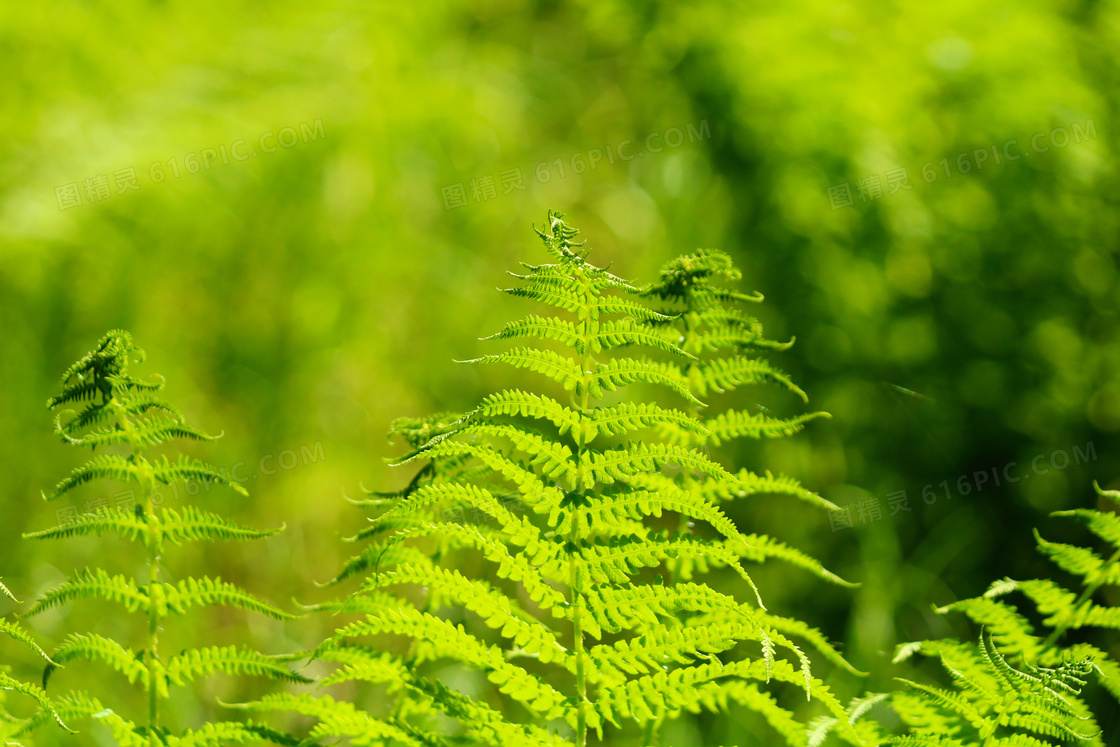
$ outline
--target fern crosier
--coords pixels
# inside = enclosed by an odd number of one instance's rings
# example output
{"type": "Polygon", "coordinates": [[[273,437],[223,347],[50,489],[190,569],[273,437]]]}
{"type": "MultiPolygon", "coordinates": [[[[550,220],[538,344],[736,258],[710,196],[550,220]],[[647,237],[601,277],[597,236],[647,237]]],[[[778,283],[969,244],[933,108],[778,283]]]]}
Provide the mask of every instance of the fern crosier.
{"type": "Polygon", "coordinates": [[[667,476],[662,469],[670,465],[731,492],[753,489],[693,445],[651,435],[668,428],[704,433],[704,422],[684,408],[626,398],[631,384],[658,387],[685,404],[697,402],[682,364],[695,359],[664,326],[674,317],[649,307],[647,292],[590,263],[562,216],[550,212],[546,230],[538,231],[552,262],[526,266],[512,295],[552,307],[563,315],[528,315],[486,339],[516,341],[511,349],[470,361],[477,364],[501,363],[545,376],[566,396],[515,388],[494,393],[456,421],[419,421],[430,436],[397,464],[424,464],[404,492],[376,497],[383,509],[355,539],[372,542],[342,573],[372,570],[357,593],[322,608],[362,615],[322,644],[314,654],[342,665],[323,683],[372,682],[400,695],[394,708],[364,711],[346,703],[307,694],[270,696],[248,708],[294,710],[319,719],[310,736],[343,736],[368,744],[585,744],[588,734],[629,721],[641,726],[685,711],[718,710],[736,702],[760,713],[791,745],[803,743],[805,728],[768,690],[767,683],[789,683],[839,715],[844,709],[810,670],[809,655],[792,639],[798,635],[838,656],[806,626],[766,612],[744,564],[754,545],[723,512],[712,492],[667,476]],[[481,671],[504,697],[474,700],[427,673],[432,662],[481,671]],[[690,559],[696,568],[723,567],[738,575],[736,595],[694,581],[665,584],[662,574],[669,562],[690,559]],[[493,581],[469,577],[436,561],[441,552],[483,558],[493,570],[493,581]],[[412,641],[404,657],[368,647],[358,641],[387,634],[412,641]],[[657,526],[664,512],[706,525],[707,532],[671,532],[657,526]],[[438,713],[458,723],[451,731],[439,727],[438,713]],[[464,522],[458,510],[482,518],[464,522]],[[473,628],[475,618],[491,630],[473,628]]]}
{"type": "Polygon", "coordinates": [[[142,726],[103,706],[95,697],[73,692],[59,699],[60,712],[72,718],[92,716],[107,723],[121,745],[198,745],[256,740],[270,732],[254,725],[229,722],[208,725],[176,735],[161,725],[161,702],[171,697],[170,686],[184,686],[211,674],[253,675],[298,682],[307,681],[276,659],[247,648],[214,646],[183,650],[172,656],[160,656],[161,623],[170,615],[184,615],[193,608],[214,605],[234,606],[278,619],[292,617],[221,578],[185,578],[174,584],[161,580],[163,556],[169,545],[236,539],[261,539],[281,530],[260,531],[235,524],[214,513],[191,506],[175,509],[159,506],[154,494],[157,487],[179,481],[195,481],[227,487],[244,496],[244,488],[210,465],[181,454],[172,459],[165,455],[149,456],[150,449],[181,438],[207,442],[215,438],[187,424],[178,410],[158,396],[163,380],[143,380],[129,373],[130,364],[145,357],[126,331],[110,331],[93,350],[64,371],[60,392],[47,402],[50,410],[71,406],[79,409],[60,411],[55,419],[55,432],[70,446],[110,449],[93,457],[60,482],[45,499],[53,501],[88,483],[103,479],[136,484],[134,507],[104,506],[45,530],[24,534],[27,539],[57,539],[112,534],[144,548],[147,564],[147,578],[135,579],[96,568],[78,571],[65,582],[47,592],[26,614],[31,615],[80,599],[103,599],[146,618],[147,634],[138,650],[98,633],[72,633],[53,653],[43,679],[45,685],[55,666],[83,660],[103,664],[142,688],[148,696],[147,714],[142,726]]]}

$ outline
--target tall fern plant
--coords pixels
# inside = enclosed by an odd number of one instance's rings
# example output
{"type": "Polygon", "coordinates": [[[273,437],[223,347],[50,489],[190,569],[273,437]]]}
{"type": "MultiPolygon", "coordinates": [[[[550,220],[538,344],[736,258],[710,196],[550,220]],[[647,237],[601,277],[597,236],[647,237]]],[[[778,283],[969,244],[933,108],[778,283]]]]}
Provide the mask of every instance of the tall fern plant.
{"type": "Polygon", "coordinates": [[[513,295],[555,308],[555,315],[529,314],[488,339],[517,341],[512,348],[471,362],[504,364],[554,382],[555,389],[512,388],[491,395],[456,422],[427,423],[430,437],[397,463],[423,465],[404,492],[375,498],[383,509],[356,538],[371,543],[343,572],[370,571],[359,592],[325,608],[361,614],[318,648],[314,655],[341,665],[324,683],[372,683],[394,694],[392,699],[371,698],[369,711],[324,695],[272,695],[248,708],[294,710],[319,719],[311,737],[340,736],[371,744],[586,744],[589,737],[631,723],[640,728],[686,711],[719,710],[735,702],[760,713],[791,744],[803,744],[805,728],[771,692],[781,682],[840,715],[844,709],[811,671],[809,655],[785,632],[808,628],[766,612],[743,562],[756,546],[724,513],[715,494],[753,489],[695,446],[657,433],[708,433],[690,405],[699,405],[683,366],[696,359],[665,326],[676,317],[650,307],[647,292],[592,264],[559,214],[551,213],[541,237],[551,262],[526,266],[513,295]],[[666,577],[669,563],[688,561],[697,575],[714,566],[732,570],[738,581],[725,589],[666,577]],[[502,693],[476,699],[448,685],[440,671],[479,671],[502,693]],[[455,571],[472,558],[483,558],[490,569],[482,579],[455,571]],[[666,392],[676,405],[636,397],[642,385],[666,392]],[[404,637],[411,644],[394,652],[375,647],[385,636],[404,637]],[[706,528],[681,533],[677,516],[706,528]],[[664,472],[670,466],[695,478],[687,483],[664,472]],[[435,557],[455,557],[444,566],[435,557]]]}
{"type": "Polygon", "coordinates": [[[166,618],[209,605],[228,605],[279,619],[292,617],[221,578],[184,578],[175,583],[164,580],[169,574],[163,558],[171,546],[227,540],[262,539],[281,530],[257,530],[231,523],[218,514],[188,505],[176,509],[159,505],[155,490],[176,481],[194,481],[227,487],[243,497],[247,491],[215,468],[185,455],[152,454],[153,449],[178,439],[209,441],[215,438],[187,424],[178,410],[159,396],[163,379],[145,380],[130,374],[130,365],[145,358],[126,331],[111,331],[90,352],[64,371],[60,392],[48,400],[49,409],[72,408],[58,412],[54,429],[65,443],[100,452],[61,481],[45,499],[53,501],[99,479],[133,484],[137,489],[135,507],[104,506],[46,530],[24,534],[28,539],[45,540],[112,534],[139,546],[146,564],[146,577],[134,578],[97,568],[81,570],[47,593],[26,614],[31,615],[81,599],[99,599],[120,605],[128,613],[143,616],[147,635],[137,642],[120,641],[97,633],[72,632],[53,654],[44,679],[45,684],[55,666],[83,660],[104,665],[143,689],[147,696],[147,712],[136,722],[104,706],[96,697],[75,692],[58,699],[60,712],[74,718],[92,716],[107,722],[120,745],[199,745],[253,741],[269,732],[253,725],[230,722],[210,723],[176,734],[164,725],[162,703],[171,697],[171,686],[185,686],[209,674],[252,675],[301,682],[305,678],[288,670],[284,663],[248,648],[229,646],[182,648],[179,641],[169,655],[160,633],[166,618]]]}

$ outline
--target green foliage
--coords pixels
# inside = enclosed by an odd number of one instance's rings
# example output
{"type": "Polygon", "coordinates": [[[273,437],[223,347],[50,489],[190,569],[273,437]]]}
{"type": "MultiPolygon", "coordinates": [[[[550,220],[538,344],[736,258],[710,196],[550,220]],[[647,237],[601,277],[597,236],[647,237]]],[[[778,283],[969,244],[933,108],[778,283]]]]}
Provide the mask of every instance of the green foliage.
{"type": "MultiPolygon", "coordinates": [[[[6,744],[16,744],[10,741],[27,732],[30,723],[49,720],[53,720],[64,729],[68,728],[59,715],[46,692],[36,684],[22,681],[11,676],[6,667],[0,667],[0,739],[6,744]],[[6,709],[6,696],[8,692],[18,693],[34,701],[38,707],[40,713],[28,720],[20,719],[8,713],[6,709]]],[[[0,618],[0,632],[31,650],[38,657],[51,665],[56,664],[40,647],[26,630],[17,623],[0,618]]],[[[14,602],[19,602],[6,585],[0,582],[0,597],[5,597],[14,602]]]]}
{"type": "MultiPolygon", "coordinates": [[[[334,580],[363,572],[367,578],[355,594],[317,608],[337,613],[359,613],[312,653],[340,667],[322,683],[372,683],[393,696],[385,709],[374,697],[367,712],[323,695],[274,696],[245,707],[292,710],[318,719],[310,737],[348,737],[361,744],[585,744],[588,734],[631,725],[643,728],[649,745],[659,723],[685,712],[722,711],[734,704],[756,712],[791,745],[804,743],[805,729],[781,698],[783,688],[796,690],[839,717],[844,708],[811,670],[805,642],[836,663],[847,664],[814,628],[764,609],[745,563],[778,557],[838,582],[813,559],[765,536],[744,535],[719,505],[723,500],[761,492],[782,492],[828,506],[791,481],[728,471],[706,452],[710,432],[693,392],[773,380],[797,391],[779,372],[743,354],[748,346],[765,347],[757,324],[711,304],[748,298],[708,283],[709,276],[737,279],[724,256],[709,252],[668,266],[659,285],[640,288],[592,264],[561,215],[551,212],[541,237],[552,263],[528,265],[510,294],[558,309],[567,317],[531,315],[509,324],[491,339],[541,341],[475,360],[543,373],[568,395],[515,388],[489,395],[467,414],[395,422],[391,433],[404,436],[413,451],[394,463],[422,465],[404,490],[364,501],[382,509],[353,540],[370,542],[334,580]],[[434,674],[447,666],[482,673],[497,690],[484,698],[468,698],[434,674]],[[649,299],[684,302],[697,332],[683,340],[674,328],[682,312],[648,307],[649,299]],[[731,571],[736,581],[718,587],[691,580],[718,568],[731,571]],[[367,646],[361,640],[407,639],[403,654],[367,646]],[[684,298],[675,295],[674,277],[691,288],[684,298]],[[666,389],[677,403],[644,397],[666,389]],[[725,345],[735,354],[716,357],[725,345]]],[[[723,438],[792,432],[805,420],[780,422],[725,410],[723,438]]]]}
{"type": "MultiPolygon", "coordinates": [[[[1103,557],[1090,547],[1046,541],[1035,531],[1039,551],[1065,574],[1075,577],[1079,584],[1071,589],[1050,578],[1019,581],[1007,578],[994,582],[983,596],[959,601],[937,609],[938,613],[961,612],[990,633],[990,640],[982,640],[978,651],[954,642],[928,641],[900,646],[896,662],[916,651],[939,657],[963,693],[955,695],[938,688],[911,683],[923,697],[896,696],[893,706],[915,730],[915,736],[906,744],[918,744],[926,733],[936,734],[943,744],[952,744],[969,724],[981,741],[993,739],[998,727],[1013,728],[1026,735],[1063,741],[1080,740],[1093,745],[1103,744],[1090,707],[1078,696],[1087,675],[1093,673],[1114,699],[1120,696],[1120,665],[1112,654],[1116,643],[1103,640],[1100,632],[1120,629],[1120,608],[1101,603],[1104,587],[1120,585],[1120,515],[1086,508],[1054,513],[1083,524],[1108,547],[1103,557]],[[1008,601],[1012,594],[1022,595],[1035,611],[1029,616],[1008,601]],[[1038,634],[1032,619],[1039,619],[1045,634],[1038,634]],[[1073,632],[1079,633],[1077,641],[1068,640],[1073,632]]],[[[1099,496],[1116,501],[1120,494],[1097,487],[1099,496]]],[[[1023,735],[1015,744],[1036,744],[1023,735]]]]}
{"type": "Polygon", "coordinates": [[[910,728],[910,733],[890,740],[892,744],[913,747],[932,745],[959,747],[963,745],[1013,745],[1024,747],[1069,742],[1101,745],[1100,732],[1087,708],[1077,697],[1096,665],[1092,659],[1065,661],[1052,668],[1024,664],[1017,668],[1008,663],[990,635],[984,631],[977,645],[968,645],[953,641],[928,642],[903,648],[896,658],[898,662],[914,652],[937,657],[952,680],[952,689],[904,680],[914,691],[896,694],[891,705],[910,728]]]}
{"type": "Polygon", "coordinates": [[[175,733],[161,722],[161,702],[172,697],[171,686],[184,686],[198,678],[220,673],[305,682],[305,678],[288,670],[280,660],[239,646],[204,646],[169,655],[160,653],[160,635],[165,619],[204,605],[232,606],[276,618],[292,617],[220,578],[183,578],[174,583],[161,580],[164,557],[170,545],[268,537],[280,530],[260,531],[234,524],[213,513],[190,506],[177,510],[161,507],[152,494],[157,485],[181,481],[202,481],[227,487],[244,496],[246,490],[214,467],[184,455],[150,454],[151,449],[181,438],[206,442],[214,438],[186,424],[180,412],[158,396],[164,381],[139,379],[129,372],[129,366],[145,357],[127,332],[110,331],[95,349],[65,370],[60,391],[48,401],[48,408],[77,407],[57,413],[54,430],[68,445],[110,450],[96,455],[57,484],[47,499],[54,500],[98,479],[133,482],[139,490],[134,510],[104,507],[51,528],[24,535],[33,539],[64,539],[86,536],[113,535],[143,548],[148,577],[139,579],[98,568],[78,570],[68,580],[46,592],[27,613],[31,616],[77,600],[98,599],[112,603],[145,619],[147,634],[139,647],[96,633],[72,632],[54,652],[43,676],[44,687],[57,667],[77,662],[98,662],[148,694],[147,717],[137,724],[81,692],[59,697],[59,712],[69,718],[92,718],[108,725],[119,745],[199,745],[256,741],[268,731],[250,724],[221,722],[175,733]]]}
{"type": "MultiPolygon", "coordinates": [[[[1083,525],[1107,546],[1103,556],[1092,548],[1048,541],[1035,532],[1039,552],[1065,573],[1077,579],[1077,585],[1069,588],[1051,579],[1014,580],[1007,578],[994,582],[982,597],[964,600],[939,608],[938,612],[960,611],[975,622],[988,628],[999,645],[1013,660],[1052,666],[1071,659],[1091,659],[1101,672],[1101,683],[1120,702],[1120,663],[1106,653],[1111,647],[1091,643],[1093,633],[1120,629],[1120,608],[1101,603],[1105,587],[1120,585],[1120,514],[1088,508],[1054,512],[1054,516],[1072,519],[1083,525]],[[1034,609],[1044,632],[1041,636],[1029,617],[1007,600],[1013,595],[1020,595],[1034,609]],[[1069,632],[1084,631],[1079,640],[1069,641],[1069,632]]],[[[1120,492],[1102,490],[1097,486],[1098,495],[1113,501],[1120,499],[1120,492]]]]}
{"type": "MultiPolygon", "coordinates": [[[[1103,557],[1089,547],[1046,541],[1035,531],[1039,550],[1064,573],[1079,578],[1079,591],[1070,590],[1051,579],[1013,580],[1008,578],[995,582],[982,597],[963,600],[935,609],[940,614],[958,610],[982,628],[978,644],[949,639],[918,641],[898,645],[894,661],[898,665],[917,654],[938,660],[950,679],[949,688],[901,678],[909,690],[863,697],[850,707],[849,724],[869,742],[897,744],[903,747],[989,745],[1029,747],[1069,742],[1100,747],[1107,742],[1096,720],[1117,707],[1111,703],[1095,709],[1081,692],[1092,676],[1115,698],[1117,690],[1115,639],[1108,641],[1102,634],[1120,627],[1116,607],[1104,604],[1103,588],[1120,584],[1120,517],[1114,512],[1080,508],[1055,515],[1077,519],[1108,547],[1103,557]],[[889,697],[892,708],[908,731],[894,737],[873,720],[858,721],[871,706],[889,697]],[[1021,611],[1007,601],[1012,593],[1021,593],[1034,607],[1033,614],[1021,611]],[[1039,620],[1047,633],[1039,636],[1031,620],[1039,620]],[[1079,635],[1076,641],[1065,640],[1076,631],[1079,635]]],[[[810,747],[820,745],[839,721],[822,717],[810,728],[810,747]]],[[[1099,496],[1116,501],[1120,493],[1097,489],[1099,496]]]]}

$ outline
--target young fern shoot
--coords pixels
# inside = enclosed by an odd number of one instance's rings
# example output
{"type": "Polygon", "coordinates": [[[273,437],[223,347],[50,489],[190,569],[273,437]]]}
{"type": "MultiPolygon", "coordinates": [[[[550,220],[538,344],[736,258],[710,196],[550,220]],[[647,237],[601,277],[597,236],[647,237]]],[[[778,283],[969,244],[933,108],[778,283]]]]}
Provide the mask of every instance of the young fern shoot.
{"type": "Polygon", "coordinates": [[[130,374],[130,365],[145,358],[126,331],[110,331],[92,350],[64,372],[60,392],[48,401],[49,409],[78,408],[57,413],[54,430],[67,445],[111,450],[97,455],[63,479],[45,499],[54,500],[98,479],[134,483],[138,492],[135,507],[104,506],[52,528],[23,535],[37,540],[111,534],[141,546],[146,560],[147,578],[134,579],[98,568],[78,571],[70,579],[47,592],[26,614],[33,615],[76,600],[96,598],[115,603],[145,618],[147,634],[137,649],[98,633],[72,633],[53,654],[44,677],[45,684],[55,666],[81,660],[100,663],[142,687],[147,696],[147,711],[139,724],[103,706],[94,696],[73,692],[59,699],[61,713],[74,717],[94,717],[107,723],[121,745],[198,745],[254,741],[270,733],[262,727],[232,722],[211,723],[175,734],[163,724],[161,703],[171,697],[170,686],[184,686],[212,674],[251,675],[297,682],[307,681],[276,659],[247,648],[212,646],[183,650],[173,655],[164,655],[160,634],[164,619],[208,605],[228,605],[281,620],[292,617],[221,578],[185,578],[174,584],[164,581],[163,555],[171,545],[266,538],[281,530],[257,530],[235,524],[214,513],[191,506],[174,509],[160,506],[154,495],[158,486],[189,480],[226,487],[246,496],[244,488],[210,465],[180,454],[173,459],[149,454],[153,448],[180,438],[207,442],[215,438],[187,424],[178,410],[157,395],[164,385],[162,379],[147,381],[130,374]]]}
{"type": "Polygon", "coordinates": [[[614,728],[642,728],[685,711],[719,710],[734,702],[757,712],[792,746],[804,743],[805,727],[769,692],[779,683],[799,689],[837,716],[844,708],[810,670],[809,655],[785,633],[811,630],[766,612],[742,559],[752,544],[700,486],[702,477],[733,491],[753,489],[692,444],[655,435],[668,429],[701,433],[706,427],[693,411],[635,398],[633,384],[660,388],[686,407],[697,402],[683,366],[696,359],[665,328],[672,316],[649,307],[644,290],[592,264],[560,214],[550,213],[541,237],[551,262],[526,266],[512,295],[556,308],[557,316],[528,315],[486,339],[516,341],[512,348],[470,362],[498,363],[543,376],[550,389],[511,388],[490,395],[457,421],[443,423],[398,464],[421,464],[420,477],[386,503],[359,537],[372,542],[343,573],[369,572],[359,592],[327,608],[360,614],[319,647],[315,655],[342,665],[323,683],[364,682],[384,686],[408,703],[404,708],[368,708],[309,694],[268,696],[251,708],[294,710],[319,719],[310,737],[349,737],[357,743],[423,745],[579,745],[614,728]],[[739,580],[734,595],[695,581],[665,583],[667,564],[680,561],[732,570],[739,580]],[[443,682],[434,666],[480,671],[498,690],[474,699],[443,682]],[[484,560],[491,570],[484,579],[436,563],[436,552],[484,560]],[[709,526],[710,533],[671,532],[656,527],[663,510],[709,526]],[[388,634],[413,641],[404,657],[372,648],[361,641],[388,634]],[[663,473],[670,466],[694,475],[693,482],[680,482],[663,473]]]}

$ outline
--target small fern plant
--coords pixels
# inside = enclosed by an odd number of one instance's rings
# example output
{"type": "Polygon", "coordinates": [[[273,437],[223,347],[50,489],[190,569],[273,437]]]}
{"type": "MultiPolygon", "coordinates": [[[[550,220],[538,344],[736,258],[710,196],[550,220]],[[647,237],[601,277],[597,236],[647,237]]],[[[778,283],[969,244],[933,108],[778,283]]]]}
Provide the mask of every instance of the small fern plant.
{"type": "Polygon", "coordinates": [[[184,578],[175,583],[165,581],[164,555],[171,546],[227,540],[261,539],[281,530],[260,531],[235,524],[217,514],[188,505],[178,509],[158,505],[154,490],[175,481],[192,481],[228,487],[241,496],[248,493],[216,468],[184,455],[151,455],[152,449],[180,438],[206,442],[215,438],[187,424],[178,410],[159,396],[163,379],[145,380],[130,374],[130,365],[145,358],[126,331],[111,331],[88,353],[63,373],[60,392],[48,400],[48,409],[76,407],[56,414],[54,431],[69,445],[103,450],[62,480],[45,499],[51,502],[99,479],[130,483],[137,487],[135,507],[104,506],[45,530],[24,534],[28,539],[47,540],[110,534],[141,546],[146,563],[147,577],[136,579],[99,568],[81,570],[43,596],[26,614],[31,615],[78,600],[101,598],[145,619],[146,634],[136,647],[97,633],[71,633],[52,655],[43,679],[47,682],[55,666],[82,660],[105,665],[147,694],[147,711],[138,723],[102,705],[96,697],[75,691],[56,699],[63,717],[94,717],[108,724],[120,745],[200,745],[254,741],[269,733],[261,727],[233,722],[208,723],[176,734],[161,723],[161,703],[171,697],[171,689],[213,674],[250,675],[300,682],[305,678],[290,671],[283,662],[245,647],[213,646],[182,649],[172,656],[162,653],[161,627],[166,618],[209,605],[226,605],[280,619],[292,617],[221,578],[184,578]]]}
{"type": "MultiPolygon", "coordinates": [[[[982,630],[977,643],[950,639],[916,642],[900,646],[895,658],[896,664],[917,654],[938,660],[949,681],[946,686],[899,678],[905,689],[890,693],[871,694],[852,700],[846,720],[868,744],[904,747],[1043,747],[1067,744],[1102,747],[1101,734],[1091,712],[1078,697],[1097,667],[1093,659],[1067,660],[1054,667],[1041,667],[1024,663],[1017,667],[1008,661],[987,630],[982,630]],[[906,731],[894,735],[873,719],[864,717],[878,704],[888,702],[906,731]]],[[[827,715],[810,724],[808,747],[819,747],[840,721],[827,715]]]]}
{"type": "MultiPolygon", "coordinates": [[[[1101,683],[1114,699],[1120,702],[1120,662],[1108,653],[1117,644],[1114,637],[1111,647],[1102,642],[1093,644],[1093,635],[1099,640],[1104,631],[1120,630],[1120,607],[1102,604],[1104,588],[1120,586],[1120,515],[1114,512],[1083,508],[1056,512],[1051,516],[1075,520],[1094,534],[1106,549],[1102,554],[1092,547],[1047,541],[1035,530],[1037,549],[1062,571],[1079,580],[1076,587],[1070,589],[1051,579],[1016,580],[1007,578],[994,582],[982,597],[963,600],[938,608],[938,613],[961,612],[976,623],[987,627],[1001,648],[1012,660],[1052,667],[1065,661],[1088,659],[1096,663],[1101,683]],[[1009,601],[1014,594],[1026,599],[1041,619],[1042,633],[1038,633],[1030,619],[1009,601]],[[1078,633],[1081,640],[1069,642],[1067,636],[1078,633]]],[[[1120,491],[1104,490],[1094,483],[1098,496],[1120,506],[1120,491]]]]}
{"type": "MultiPolygon", "coordinates": [[[[0,669],[0,730],[0,743],[7,745],[17,744],[14,740],[27,732],[30,721],[45,718],[52,719],[63,728],[67,728],[58,715],[50,699],[42,688],[35,684],[15,679],[5,667],[0,669]],[[36,703],[39,709],[39,715],[30,720],[18,718],[8,713],[5,707],[6,695],[10,691],[26,696],[36,703]]],[[[38,657],[49,664],[54,663],[25,629],[15,622],[0,617],[0,632],[31,650],[38,657]]],[[[0,596],[6,597],[13,602],[20,603],[5,584],[0,583],[0,596]]]]}
{"type": "MultiPolygon", "coordinates": [[[[1080,580],[1080,589],[1070,589],[1049,578],[1018,581],[1008,578],[993,583],[985,595],[934,608],[938,613],[961,612],[982,628],[978,644],[950,639],[908,642],[897,646],[895,664],[920,656],[938,660],[950,678],[949,688],[902,678],[905,690],[859,698],[849,708],[848,722],[869,743],[891,743],[909,747],[970,745],[1028,747],[1069,742],[1094,747],[1106,744],[1095,714],[1116,711],[1116,705],[1099,705],[1082,690],[1090,680],[1098,681],[1114,700],[1120,695],[1120,667],[1115,656],[1116,640],[1106,636],[1120,627],[1120,608],[1104,603],[1103,588],[1120,585],[1120,514],[1095,509],[1073,509],[1052,515],[1076,520],[1094,533],[1106,549],[1103,555],[1093,548],[1048,541],[1035,532],[1038,549],[1064,572],[1080,580]],[[872,719],[860,719],[873,705],[887,700],[908,731],[893,736],[872,719]],[[1030,617],[1009,602],[1013,594],[1021,594],[1035,609],[1030,617]],[[1038,634],[1033,619],[1040,620],[1045,632],[1038,634]],[[1075,632],[1080,639],[1069,643],[1067,636],[1075,632]]],[[[838,722],[832,717],[821,717],[810,728],[810,747],[818,747],[838,722]]],[[[1120,492],[1095,488],[1102,499],[1118,501],[1120,492]]]]}
{"type": "Polygon", "coordinates": [[[1092,659],[1064,660],[1052,668],[1023,663],[1017,668],[1008,662],[985,629],[976,645],[951,640],[927,641],[902,647],[894,660],[898,662],[915,653],[937,658],[951,679],[952,688],[904,680],[910,690],[894,694],[891,704],[909,730],[907,734],[889,739],[890,743],[904,746],[937,745],[956,747],[963,745],[1036,747],[1046,744],[1074,742],[1096,747],[1101,746],[1100,731],[1089,709],[1078,697],[1097,666],[1092,659]]]}
{"type": "MultiPolygon", "coordinates": [[[[699,404],[683,366],[696,359],[666,327],[676,316],[650,307],[650,289],[637,287],[591,263],[563,216],[551,212],[541,237],[551,262],[526,266],[512,295],[557,308],[559,316],[528,315],[487,339],[523,341],[510,349],[469,362],[505,364],[554,382],[548,393],[520,388],[493,393],[461,418],[411,421],[398,429],[414,450],[396,463],[422,465],[403,492],[372,497],[381,510],[354,539],[371,543],[348,563],[340,577],[369,571],[357,593],[319,608],[360,615],[312,652],[341,666],[321,684],[374,685],[394,694],[391,699],[371,697],[368,711],[322,694],[269,695],[248,708],[293,710],[318,719],[310,737],[348,737],[360,744],[449,745],[453,744],[580,745],[628,722],[640,728],[687,711],[720,710],[735,702],[759,713],[792,745],[804,743],[805,727],[772,693],[779,682],[842,716],[844,708],[812,673],[809,656],[794,639],[809,628],[765,611],[745,563],[757,546],[722,512],[717,495],[752,492],[758,487],[729,472],[693,444],[656,433],[708,433],[694,411],[635,396],[641,386],[659,389],[687,407],[699,404]],[[738,581],[724,588],[666,577],[670,564],[685,562],[698,574],[711,567],[730,569],[738,581]],[[477,698],[450,686],[443,674],[458,671],[457,681],[479,672],[498,690],[477,698]],[[410,640],[404,651],[382,650],[373,645],[383,635],[410,640]],[[694,476],[689,482],[664,473],[669,466],[694,476]],[[454,568],[487,567],[474,579],[454,568]],[[705,528],[681,532],[679,517],[705,528]]],[[[745,383],[748,373],[724,372],[727,385],[745,383]]],[[[836,652],[810,633],[808,641],[836,652]]]]}

